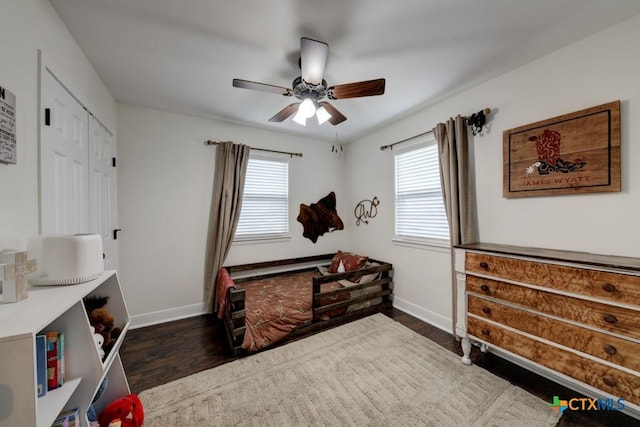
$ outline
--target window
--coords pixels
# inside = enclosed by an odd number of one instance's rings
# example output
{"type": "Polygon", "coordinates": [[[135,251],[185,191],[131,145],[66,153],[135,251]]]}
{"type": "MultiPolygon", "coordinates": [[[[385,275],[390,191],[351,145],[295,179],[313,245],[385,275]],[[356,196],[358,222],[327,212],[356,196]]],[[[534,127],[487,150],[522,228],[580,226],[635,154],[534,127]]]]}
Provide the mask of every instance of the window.
{"type": "Polygon", "coordinates": [[[240,217],[234,240],[247,240],[277,238],[288,237],[289,228],[288,207],[288,164],[287,160],[271,158],[263,158],[252,155],[249,160],[247,170],[240,217]]]}
{"type": "Polygon", "coordinates": [[[395,233],[397,240],[416,243],[442,245],[449,242],[449,228],[441,190],[441,182],[439,168],[439,159],[437,146],[432,136],[420,140],[406,150],[395,155],[396,221],[395,233]]]}

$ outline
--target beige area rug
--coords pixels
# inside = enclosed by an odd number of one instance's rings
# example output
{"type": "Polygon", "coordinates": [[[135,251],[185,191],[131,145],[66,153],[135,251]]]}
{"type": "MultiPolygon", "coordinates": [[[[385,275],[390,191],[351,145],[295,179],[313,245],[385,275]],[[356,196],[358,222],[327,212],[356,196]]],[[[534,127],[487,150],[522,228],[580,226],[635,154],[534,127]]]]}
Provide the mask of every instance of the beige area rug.
{"type": "Polygon", "coordinates": [[[360,320],[269,350],[145,391],[140,394],[145,410],[145,427],[160,426],[452,426],[554,426],[559,418],[544,401],[477,366],[464,366],[456,355],[382,314],[377,314],[360,320]]]}

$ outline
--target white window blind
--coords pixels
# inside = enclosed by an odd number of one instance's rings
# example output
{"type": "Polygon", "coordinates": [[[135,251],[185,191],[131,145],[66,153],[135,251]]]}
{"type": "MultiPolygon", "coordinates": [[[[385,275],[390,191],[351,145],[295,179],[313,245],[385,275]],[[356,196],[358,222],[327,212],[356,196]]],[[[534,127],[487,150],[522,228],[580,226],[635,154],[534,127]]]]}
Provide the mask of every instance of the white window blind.
{"type": "Polygon", "coordinates": [[[289,231],[288,206],[288,161],[278,159],[267,159],[251,157],[248,163],[240,217],[234,240],[245,240],[271,238],[286,237],[289,231]]]}
{"type": "Polygon", "coordinates": [[[442,196],[438,152],[434,139],[430,138],[430,143],[395,155],[396,213],[396,240],[420,243],[440,242],[449,240],[449,228],[442,196]]]}

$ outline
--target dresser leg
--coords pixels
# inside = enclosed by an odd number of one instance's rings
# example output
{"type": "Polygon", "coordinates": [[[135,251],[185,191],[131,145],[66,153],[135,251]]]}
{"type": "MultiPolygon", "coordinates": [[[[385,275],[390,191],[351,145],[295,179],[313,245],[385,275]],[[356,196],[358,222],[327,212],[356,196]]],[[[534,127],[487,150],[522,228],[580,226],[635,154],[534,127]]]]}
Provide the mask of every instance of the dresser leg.
{"type": "Polygon", "coordinates": [[[471,365],[472,363],[469,357],[471,350],[471,342],[467,336],[463,337],[461,341],[461,345],[463,353],[462,359],[461,359],[463,364],[467,365],[471,365]]]}

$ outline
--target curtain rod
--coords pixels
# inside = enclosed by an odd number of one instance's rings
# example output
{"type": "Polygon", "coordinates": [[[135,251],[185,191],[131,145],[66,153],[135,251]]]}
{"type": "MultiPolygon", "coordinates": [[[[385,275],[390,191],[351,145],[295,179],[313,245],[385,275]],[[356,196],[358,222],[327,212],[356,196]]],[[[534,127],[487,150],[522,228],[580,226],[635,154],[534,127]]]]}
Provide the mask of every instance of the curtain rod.
{"type": "MultiPolygon", "coordinates": [[[[267,152],[290,155],[288,156],[292,157],[295,156],[299,157],[303,157],[303,153],[297,153],[281,151],[266,149],[251,147],[249,148],[252,150],[267,152]]],[[[217,145],[223,142],[232,142],[230,141],[216,141],[208,140],[205,145],[217,145]]]]}
{"type": "MultiPolygon", "coordinates": [[[[391,149],[396,145],[419,137],[428,135],[433,133],[433,129],[428,131],[424,132],[402,140],[393,143],[388,145],[384,145],[380,147],[380,150],[384,151],[385,150],[391,148],[391,149]]],[[[484,115],[484,116],[488,116],[491,112],[490,108],[486,108],[481,111],[484,115]]],[[[468,120],[469,118],[463,115],[463,119],[468,120]]]]}

